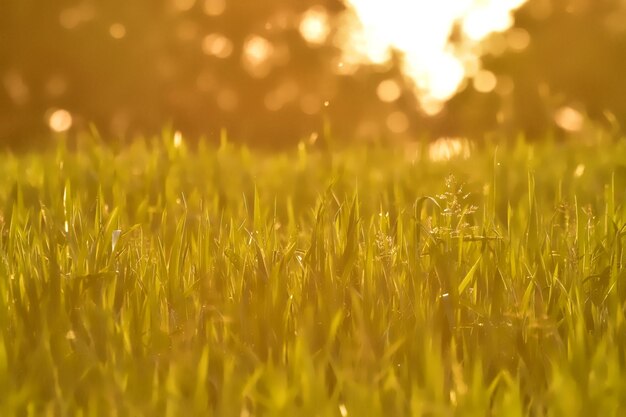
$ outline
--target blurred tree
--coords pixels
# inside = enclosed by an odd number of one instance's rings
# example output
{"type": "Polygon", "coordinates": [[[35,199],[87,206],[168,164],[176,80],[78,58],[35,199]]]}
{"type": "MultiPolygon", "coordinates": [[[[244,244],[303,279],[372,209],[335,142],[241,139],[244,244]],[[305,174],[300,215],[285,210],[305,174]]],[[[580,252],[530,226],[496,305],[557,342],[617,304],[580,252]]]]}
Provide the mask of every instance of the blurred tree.
{"type": "Polygon", "coordinates": [[[495,90],[483,94],[478,80],[469,80],[465,88],[436,117],[425,117],[399,71],[398,56],[389,65],[352,67],[341,62],[341,53],[332,40],[344,8],[341,0],[175,0],[147,1],[61,0],[54,2],[8,0],[0,7],[0,142],[20,145],[41,136],[48,130],[49,116],[55,108],[68,109],[77,129],[92,121],[106,134],[121,137],[158,132],[168,122],[189,135],[216,139],[224,126],[234,139],[271,146],[294,142],[313,134],[322,135],[327,122],[337,139],[455,135],[478,137],[491,130],[525,131],[535,136],[558,125],[568,127],[566,118],[579,113],[601,120],[610,111],[621,124],[626,118],[626,84],[621,80],[626,57],[626,5],[616,0],[531,0],[517,13],[517,29],[509,34],[494,35],[488,42],[505,47],[486,48],[485,67],[498,77],[495,90]],[[558,113],[565,106],[571,111],[558,113]],[[386,90],[380,93],[383,80],[386,90]]]}

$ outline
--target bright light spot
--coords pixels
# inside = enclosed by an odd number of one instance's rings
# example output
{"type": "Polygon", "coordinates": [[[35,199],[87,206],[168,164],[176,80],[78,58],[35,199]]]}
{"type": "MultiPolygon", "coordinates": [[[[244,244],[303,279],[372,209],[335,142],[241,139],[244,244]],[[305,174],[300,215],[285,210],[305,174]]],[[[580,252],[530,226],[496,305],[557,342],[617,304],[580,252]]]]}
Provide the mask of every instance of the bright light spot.
{"type": "Polygon", "coordinates": [[[389,115],[386,120],[386,125],[390,131],[397,134],[406,132],[409,127],[409,120],[405,113],[400,111],[397,111],[390,114],[389,115]]]}
{"type": "Polygon", "coordinates": [[[576,132],[581,130],[583,126],[584,122],[584,118],[583,114],[579,111],[571,107],[566,106],[560,108],[555,112],[554,117],[555,122],[558,126],[567,131],[572,132],[576,132]]]}
{"type": "Polygon", "coordinates": [[[462,19],[462,30],[471,40],[480,41],[493,32],[502,32],[510,28],[513,23],[513,17],[511,12],[525,3],[525,0],[486,0],[480,1],[474,0],[470,6],[467,15],[462,19]]]}
{"type": "Polygon", "coordinates": [[[427,90],[426,96],[438,101],[445,101],[453,96],[464,79],[465,75],[465,70],[462,63],[449,52],[445,52],[432,57],[432,65],[436,66],[439,70],[426,73],[421,69],[422,63],[418,61],[412,62],[408,56],[406,67],[410,73],[417,74],[423,73],[416,78],[418,87],[422,88],[427,90]]]}
{"type": "Polygon", "coordinates": [[[254,36],[246,41],[244,48],[247,58],[251,63],[253,65],[260,65],[268,59],[271,52],[273,48],[272,44],[266,39],[262,37],[258,36],[254,36]]]}
{"type": "Polygon", "coordinates": [[[515,51],[522,51],[528,47],[530,43],[531,39],[530,34],[525,29],[519,28],[514,28],[508,32],[506,38],[508,47],[515,51]]]}
{"type": "Polygon", "coordinates": [[[70,129],[73,123],[72,115],[66,110],[62,109],[51,110],[48,117],[48,124],[51,130],[55,132],[64,132],[70,129]]]}
{"type": "Polygon", "coordinates": [[[344,404],[340,404],[339,406],[339,410],[342,417],[347,417],[348,413],[346,406],[344,404]]]}
{"type": "Polygon", "coordinates": [[[269,74],[271,68],[270,63],[270,59],[274,51],[274,46],[266,39],[257,35],[253,35],[246,40],[244,44],[242,58],[244,66],[253,77],[261,78],[269,74]]]}
{"type": "Polygon", "coordinates": [[[392,79],[388,79],[383,81],[378,85],[377,90],[377,95],[381,101],[389,103],[396,101],[401,95],[401,89],[397,81],[392,79]]]}
{"type": "Polygon", "coordinates": [[[228,57],[232,54],[233,50],[233,44],[231,40],[223,35],[218,33],[213,33],[204,37],[202,43],[202,49],[205,54],[214,56],[223,59],[228,57]]]}
{"type": "Polygon", "coordinates": [[[174,134],[173,140],[173,144],[175,148],[179,148],[182,145],[183,139],[182,133],[180,131],[176,131],[174,134]]]}
{"type": "Polygon", "coordinates": [[[66,333],[65,338],[68,340],[75,340],[76,338],[75,332],[72,330],[70,330],[66,333]]]}
{"type": "Polygon", "coordinates": [[[171,0],[174,7],[176,9],[181,12],[188,11],[194,6],[195,2],[195,0],[171,0]]]}
{"type": "Polygon", "coordinates": [[[470,157],[470,149],[468,140],[463,138],[450,138],[444,137],[438,139],[429,146],[428,152],[430,160],[435,162],[446,161],[459,157],[466,159],[470,157]]]}
{"type": "Polygon", "coordinates": [[[451,390],[449,395],[451,404],[455,406],[457,405],[457,396],[455,391],[453,390],[451,390]]]}
{"type": "Polygon", "coordinates": [[[496,88],[497,84],[497,79],[494,73],[490,71],[486,70],[481,70],[473,77],[473,85],[477,92],[486,93],[492,92],[496,88]]]}
{"type": "Polygon", "coordinates": [[[575,169],[574,174],[575,177],[581,177],[583,174],[585,170],[585,165],[583,164],[578,164],[575,169]]]}
{"type": "MultiPolygon", "coordinates": [[[[480,54],[484,53],[482,42],[491,34],[508,30],[513,24],[513,12],[527,0],[441,0],[432,2],[397,0],[380,1],[366,0],[346,0],[349,12],[342,26],[348,30],[338,32],[337,41],[343,52],[342,63],[355,63],[386,64],[389,60],[393,49],[401,54],[403,72],[411,81],[425,113],[433,115],[443,108],[442,104],[458,92],[468,75],[474,74],[480,54]],[[459,39],[454,42],[450,41],[453,36],[459,39]],[[458,27],[459,33],[454,32],[458,27]]],[[[515,46],[522,46],[519,38],[515,46]]]]}
{"type": "Polygon", "coordinates": [[[330,32],[330,27],[328,19],[328,14],[325,8],[318,6],[314,6],[306,11],[302,17],[299,26],[299,31],[302,37],[309,43],[313,45],[320,45],[325,42],[330,32]]]}
{"type": "Polygon", "coordinates": [[[111,37],[115,39],[119,40],[125,37],[126,35],[126,28],[123,24],[119,23],[113,23],[109,28],[109,32],[111,37]]]}
{"type": "Polygon", "coordinates": [[[330,105],[330,103],[327,99],[326,102],[325,100],[323,104],[324,106],[325,107],[329,107],[330,105]]]}
{"type": "Polygon", "coordinates": [[[218,16],[224,13],[226,6],[226,0],[205,0],[203,7],[204,13],[210,16],[218,16]]]}

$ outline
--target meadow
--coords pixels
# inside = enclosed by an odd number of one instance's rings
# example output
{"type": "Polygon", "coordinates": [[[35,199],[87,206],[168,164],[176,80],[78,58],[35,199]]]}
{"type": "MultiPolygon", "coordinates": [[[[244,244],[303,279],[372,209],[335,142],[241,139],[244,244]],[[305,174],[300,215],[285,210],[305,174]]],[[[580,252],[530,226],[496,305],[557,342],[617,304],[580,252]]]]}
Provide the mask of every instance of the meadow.
{"type": "Polygon", "coordinates": [[[228,143],[190,145],[179,134],[165,131],[162,137],[136,140],[123,146],[107,145],[95,134],[82,134],[76,140],[58,136],[50,149],[18,153],[0,151],[0,416],[400,416],[620,416],[626,409],[626,281],[624,243],[626,225],[626,140],[605,138],[586,142],[500,140],[471,145],[471,152],[446,160],[431,160],[427,143],[404,146],[365,144],[315,146],[305,143],[291,150],[268,152],[228,143]]]}

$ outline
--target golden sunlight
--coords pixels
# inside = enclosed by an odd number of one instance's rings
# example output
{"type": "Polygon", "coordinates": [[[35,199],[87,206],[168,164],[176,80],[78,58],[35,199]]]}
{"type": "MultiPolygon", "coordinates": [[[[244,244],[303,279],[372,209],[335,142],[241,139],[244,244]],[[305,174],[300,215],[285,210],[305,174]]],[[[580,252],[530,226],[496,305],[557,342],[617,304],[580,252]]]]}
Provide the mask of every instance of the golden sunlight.
{"type": "MultiPolygon", "coordinates": [[[[338,41],[344,52],[343,61],[348,62],[383,64],[391,58],[392,51],[396,51],[401,55],[404,74],[411,80],[425,112],[433,115],[441,110],[443,103],[460,90],[467,78],[480,77],[474,84],[481,91],[492,91],[495,87],[495,79],[490,73],[482,72],[478,60],[485,49],[480,46],[490,35],[508,30],[513,24],[513,12],[528,0],[443,0],[438,2],[391,0],[384,2],[372,0],[346,0],[351,14],[347,21],[348,32],[341,35],[338,41]],[[454,34],[456,42],[450,42],[454,34]]],[[[523,49],[529,42],[528,33],[516,32],[511,38],[509,47],[518,50],[523,49]]]]}
{"type": "Polygon", "coordinates": [[[428,156],[431,161],[436,162],[448,161],[454,158],[460,158],[465,159],[469,158],[471,152],[469,142],[466,138],[456,138],[442,137],[429,145],[428,152],[428,156]]]}

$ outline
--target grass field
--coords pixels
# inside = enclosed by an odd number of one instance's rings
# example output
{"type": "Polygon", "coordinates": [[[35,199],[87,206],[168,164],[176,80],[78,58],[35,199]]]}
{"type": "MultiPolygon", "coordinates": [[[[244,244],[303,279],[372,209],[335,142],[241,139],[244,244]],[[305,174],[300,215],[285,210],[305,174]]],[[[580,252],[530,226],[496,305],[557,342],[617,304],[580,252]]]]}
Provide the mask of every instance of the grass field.
{"type": "Polygon", "coordinates": [[[116,150],[87,135],[70,148],[61,137],[55,149],[18,155],[0,153],[0,416],[8,416],[504,416],[619,416],[626,412],[626,280],[624,242],[626,228],[626,142],[528,144],[522,141],[474,146],[470,157],[441,162],[429,161],[427,145],[410,148],[353,145],[346,149],[311,149],[304,145],[292,151],[265,153],[230,145],[189,147],[166,134],[160,139],[137,142],[116,150]]]}

